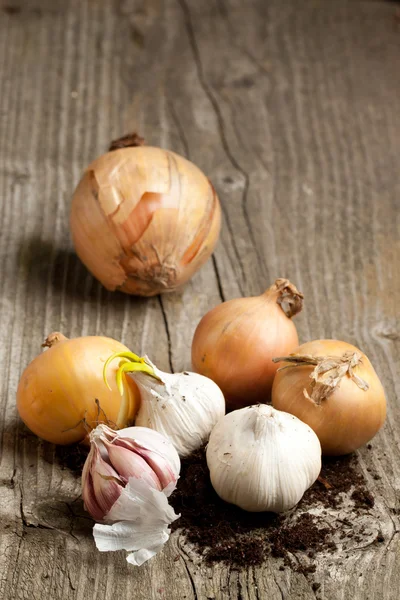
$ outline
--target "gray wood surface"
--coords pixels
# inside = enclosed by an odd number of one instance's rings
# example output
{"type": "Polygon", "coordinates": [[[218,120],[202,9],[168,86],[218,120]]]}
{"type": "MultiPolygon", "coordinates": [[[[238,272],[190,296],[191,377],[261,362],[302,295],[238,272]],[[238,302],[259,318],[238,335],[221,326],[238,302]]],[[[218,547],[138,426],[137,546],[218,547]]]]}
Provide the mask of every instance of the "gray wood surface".
{"type": "Polygon", "coordinates": [[[0,263],[1,458],[0,467],[0,599],[108,600],[233,599],[398,599],[400,595],[400,529],[399,276],[400,32],[394,3],[303,0],[124,0],[0,0],[0,190],[1,212],[0,263]],[[301,340],[331,336],[359,345],[370,357],[384,383],[388,398],[388,418],[371,451],[359,450],[359,462],[377,502],[367,519],[385,536],[384,544],[340,545],[334,553],[322,555],[312,577],[279,568],[279,559],[269,559],[263,566],[236,572],[225,566],[206,567],[181,535],[175,532],[164,552],[138,570],[126,565],[124,553],[97,553],[91,537],[91,521],[81,508],[79,479],[64,468],[54,447],[37,439],[19,422],[14,396],[21,371],[36,354],[45,335],[56,328],[68,336],[100,333],[119,339],[137,352],[147,352],[162,369],[188,369],[192,334],[200,316],[223,299],[259,293],[278,276],[290,278],[306,294],[305,310],[297,320],[301,340]],[[214,256],[182,291],[159,298],[139,299],[106,292],[86,271],[73,252],[67,228],[70,196],[84,166],[107,147],[109,140],[136,128],[150,143],[174,149],[197,163],[211,178],[222,200],[224,217],[221,240],[214,256]],[[317,593],[312,590],[313,581],[322,584],[317,593]],[[382,476],[375,481],[368,469],[382,476]]]}

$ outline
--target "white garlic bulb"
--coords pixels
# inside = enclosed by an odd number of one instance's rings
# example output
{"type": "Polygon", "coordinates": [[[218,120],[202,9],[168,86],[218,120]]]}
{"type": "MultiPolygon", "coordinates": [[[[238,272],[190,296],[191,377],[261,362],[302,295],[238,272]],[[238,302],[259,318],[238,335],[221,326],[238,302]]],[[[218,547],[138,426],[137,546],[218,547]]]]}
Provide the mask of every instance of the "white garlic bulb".
{"type": "Polygon", "coordinates": [[[117,358],[122,359],[117,374],[117,385],[122,395],[124,389],[123,376],[129,374],[134,380],[140,392],[140,407],[135,420],[135,425],[156,430],[170,440],[181,457],[187,456],[208,441],[211,431],[225,413],[225,399],[219,387],[210,379],[197,373],[187,372],[168,374],[158,369],[146,356],[141,358],[129,351],[116,353],[109,357],[105,364],[103,374],[105,379],[106,370],[109,363],[117,358]]]}
{"type": "Polygon", "coordinates": [[[219,387],[210,379],[197,373],[187,372],[171,374],[160,371],[146,357],[146,363],[150,365],[158,379],[141,372],[135,372],[131,374],[139,388],[141,396],[141,404],[135,421],[136,425],[154,429],[169,439],[173,443],[180,457],[187,456],[208,441],[211,432],[216,424],[225,414],[225,399],[219,387]]]}
{"type": "Polygon", "coordinates": [[[275,409],[267,405],[260,404],[234,411],[222,418],[213,429],[207,449],[207,463],[210,470],[211,482],[218,495],[224,500],[248,511],[255,512],[266,511],[283,512],[294,507],[317,478],[321,468],[321,447],[317,436],[307,425],[292,415],[275,409]]]}

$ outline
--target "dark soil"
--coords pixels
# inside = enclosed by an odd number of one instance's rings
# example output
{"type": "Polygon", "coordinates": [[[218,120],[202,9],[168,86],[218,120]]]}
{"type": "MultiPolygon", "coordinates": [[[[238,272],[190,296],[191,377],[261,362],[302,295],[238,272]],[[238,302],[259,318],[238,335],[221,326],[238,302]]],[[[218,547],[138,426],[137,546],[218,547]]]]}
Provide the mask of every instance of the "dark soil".
{"type": "MultiPolygon", "coordinates": [[[[261,564],[269,554],[283,559],[284,564],[306,573],[315,572],[315,566],[311,561],[321,552],[332,552],[336,546],[332,539],[333,529],[320,518],[308,513],[309,508],[320,506],[336,509],[349,497],[353,502],[355,513],[372,508],[374,501],[372,496],[365,486],[365,480],[357,468],[357,462],[354,456],[324,460],[320,478],[307,492],[296,509],[284,515],[278,515],[271,513],[248,513],[221,500],[212,488],[206,463],[204,449],[196,452],[182,462],[181,473],[177,488],[171,498],[171,502],[176,512],[181,514],[181,518],[173,523],[173,529],[181,529],[189,542],[193,543],[207,564],[222,561],[236,568],[261,564]],[[304,552],[309,560],[307,565],[299,567],[298,563],[293,563],[292,556],[296,551],[304,552]]],[[[352,524],[349,519],[344,525],[352,529],[352,524]]]]}
{"type": "MultiPolygon", "coordinates": [[[[283,564],[306,574],[315,572],[315,560],[321,552],[332,552],[336,546],[332,538],[336,530],[336,539],[352,538],[356,542],[360,542],[364,533],[364,527],[355,532],[351,513],[347,519],[338,519],[332,528],[322,517],[310,514],[309,509],[321,507],[333,510],[340,509],[344,502],[352,502],[354,516],[372,508],[374,504],[374,498],[366,486],[364,478],[358,467],[355,455],[329,459],[324,459],[320,476],[313,486],[307,491],[296,509],[282,515],[271,513],[249,513],[221,500],[212,488],[205,456],[205,450],[201,449],[182,461],[182,466],[177,488],[170,499],[175,511],[182,516],[172,524],[172,530],[181,529],[189,542],[193,544],[206,563],[225,562],[233,568],[238,568],[261,564],[268,555],[283,559],[283,564]],[[307,558],[300,563],[292,559],[295,552],[302,552],[307,558]]],[[[56,461],[80,476],[89,450],[86,446],[56,447],[56,461]]],[[[380,533],[375,540],[379,543],[385,540],[380,533]]]]}
{"type": "Polygon", "coordinates": [[[320,502],[324,507],[337,508],[341,505],[346,494],[353,489],[355,495],[354,500],[360,499],[359,505],[356,508],[369,508],[373,506],[373,500],[372,496],[363,502],[361,496],[370,494],[365,487],[365,481],[362,473],[358,470],[355,455],[349,455],[339,458],[324,458],[320,476],[317,481],[305,494],[300,505],[313,505],[320,502]]]}
{"type": "Polygon", "coordinates": [[[81,476],[83,467],[89,451],[89,447],[82,445],[71,445],[67,446],[55,446],[55,459],[61,466],[61,468],[66,468],[72,471],[76,475],[80,477],[81,476]]]}

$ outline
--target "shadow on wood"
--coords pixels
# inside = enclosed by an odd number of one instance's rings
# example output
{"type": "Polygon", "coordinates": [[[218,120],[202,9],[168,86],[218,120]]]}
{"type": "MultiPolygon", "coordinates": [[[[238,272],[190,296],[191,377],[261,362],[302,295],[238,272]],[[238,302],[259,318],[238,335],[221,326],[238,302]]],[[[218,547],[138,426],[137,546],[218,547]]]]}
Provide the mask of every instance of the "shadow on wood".
{"type": "MultiPolygon", "coordinates": [[[[111,301],[115,310],[126,303],[127,295],[121,292],[106,290],[91,274],[80,260],[72,248],[64,246],[57,247],[53,240],[44,240],[39,236],[34,236],[23,242],[23,249],[21,261],[25,262],[24,266],[28,273],[28,286],[31,291],[41,291],[50,285],[53,292],[81,301],[94,299],[106,305],[111,301]]],[[[130,296],[133,302],[139,302],[143,301],[140,297],[130,296]]]]}

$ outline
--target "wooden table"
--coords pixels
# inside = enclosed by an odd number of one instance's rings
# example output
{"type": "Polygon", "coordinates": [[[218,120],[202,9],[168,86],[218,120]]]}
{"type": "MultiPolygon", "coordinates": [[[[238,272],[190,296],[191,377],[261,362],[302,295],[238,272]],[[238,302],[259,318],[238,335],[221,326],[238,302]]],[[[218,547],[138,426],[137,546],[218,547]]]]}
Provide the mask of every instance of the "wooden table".
{"type": "Polygon", "coordinates": [[[346,599],[398,600],[400,593],[400,437],[399,370],[400,50],[400,27],[397,4],[371,1],[277,0],[0,0],[0,107],[1,291],[1,483],[0,598],[5,599],[145,599],[346,599]],[[53,446],[39,440],[23,426],[15,409],[15,391],[21,371],[39,351],[41,342],[51,330],[61,330],[68,336],[103,334],[116,338],[142,354],[145,350],[162,369],[189,369],[191,336],[201,315],[224,299],[260,293],[278,276],[288,277],[305,293],[305,310],[296,321],[302,340],[332,336],[359,345],[368,355],[383,380],[388,396],[388,418],[383,431],[374,439],[372,451],[359,450],[358,461],[377,502],[367,518],[376,520],[385,543],[339,548],[332,554],[322,555],[312,580],[297,572],[279,570],[280,560],[270,558],[263,566],[236,572],[224,566],[206,567],[181,535],[174,533],[165,551],[141,568],[129,567],[123,553],[97,553],[91,535],[92,522],[82,510],[79,478],[64,466],[53,446]],[[152,144],[171,148],[195,161],[214,182],[223,204],[223,230],[216,254],[181,292],[143,300],[107,292],[92,278],[74,254],[69,236],[68,219],[70,196],[86,163],[105,150],[110,139],[136,129],[152,144]],[[367,469],[380,473],[376,481],[367,469]],[[314,593],[312,581],[322,584],[314,593]]]}

